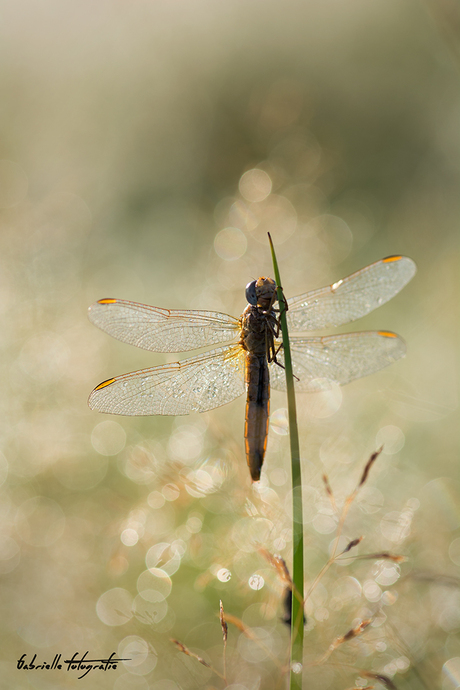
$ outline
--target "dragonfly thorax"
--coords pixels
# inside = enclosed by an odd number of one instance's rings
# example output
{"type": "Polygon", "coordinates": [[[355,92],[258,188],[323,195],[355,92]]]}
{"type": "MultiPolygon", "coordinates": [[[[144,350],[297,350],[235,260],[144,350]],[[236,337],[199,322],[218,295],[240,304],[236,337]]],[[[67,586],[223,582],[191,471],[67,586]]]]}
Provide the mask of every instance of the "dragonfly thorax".
{"type": "Polygon", "coordinates": [[[267,312],[257,306],[248,305],[244,311],[241,318],[241,332],[240,343],[246,351],[259,356],[266,356],[267,352],[267,340],[271,338],[273,321],[276,324],[276,316],[274,311],[267,312]]]}

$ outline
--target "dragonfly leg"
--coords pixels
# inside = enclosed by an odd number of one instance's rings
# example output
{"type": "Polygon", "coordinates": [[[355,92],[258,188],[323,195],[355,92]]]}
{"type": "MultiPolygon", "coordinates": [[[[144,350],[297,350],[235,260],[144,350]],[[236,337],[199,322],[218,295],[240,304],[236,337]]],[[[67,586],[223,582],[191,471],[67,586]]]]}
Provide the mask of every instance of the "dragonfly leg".
{"type": "Polygon", "coordinates": [[[275,338],[277,338],[281,329],[281,316],[288,311],[288,304],[284,295],[284,292],[282,288],[280,288],[283,296],[282,300],[282,304],[279,309],[273,309],[273,311],[279,314],[279,317],[274,317],[276,324],[276,331],[274,331],[275,338]]]}
{"type": "Polygon", "coordinates": [[[272,315],[270,315],[272,319],[267,322],[271,332],[271,334],[274,338],[278,338],[279,337],[280,327],[280,323],[279,318],[276,317],[272,315]]]}
{"type": "MultiPolygon", "coordinates": [[[[282,347],[283,345],[281,342],[280,344],[274,353],[274,355],[271,361],[280,367],[285,370],[285,366],[278,361],[276,356],[282,347]]],[[[297,377],[294,373],[293,376],[297,381],[300,381],[299,377],[297,377]]]]}
{"type": "Polygon", "coordinates": [[[282,307],[280,304],[280,316],[288,311],[288,304],[286,298],[285,298],[283,289],[281,287],[282,295],[282,303],[283,301],[282,307]]]}

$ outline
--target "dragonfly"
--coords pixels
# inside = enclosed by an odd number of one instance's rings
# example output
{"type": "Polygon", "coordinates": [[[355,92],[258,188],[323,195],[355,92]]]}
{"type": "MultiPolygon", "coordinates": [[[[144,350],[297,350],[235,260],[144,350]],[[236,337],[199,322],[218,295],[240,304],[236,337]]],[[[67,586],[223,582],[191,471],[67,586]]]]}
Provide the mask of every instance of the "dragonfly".
{"type": "MultiPolygon", "coordinates": [[[[149,351],[166,353],[185,352],[219,344],[226,344],[184,360],[143,369],[105,380],[94,389],[88,399],[89,408],[100,412],[123,415],[185,415],[195,412],[204,412],[226,404],[246,392],[245,444],[246,456],[252,480],[259,481],[266,451],[269,419],[270,385],[277,390],[286,391],[283,344],[280,335],[280,316],[275,307],[277,285],[271,278],[262,277],[246,285],[247,306],[239,318],[213,311],[166,309],[114,298],[100,299],[89,308],[89,320],[116,339],[149,351]]],[[[410,258],[397,255],[382,259],[335,283],[286,300],[286,311],[296,392],[317,392],[330,388],[333,382],[342,385],[376,372],[403,357],[406,351],[404,340],[392,331],[367,331],[325,336],[306,336],[301,334],[350,323],[366,315],[395,296],[414,276],[417,267],[410,258]]]]}

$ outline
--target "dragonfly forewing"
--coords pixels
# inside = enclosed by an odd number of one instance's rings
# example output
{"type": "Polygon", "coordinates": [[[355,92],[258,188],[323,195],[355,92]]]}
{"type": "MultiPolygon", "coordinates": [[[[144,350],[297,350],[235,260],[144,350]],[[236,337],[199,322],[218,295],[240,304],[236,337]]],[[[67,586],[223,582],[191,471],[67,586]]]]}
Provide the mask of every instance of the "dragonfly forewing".
{"type": "Polygon", "coordinates": [[[369,313],[392,298],[409,282],[416,272],[416,265],[410,258],[401,256],[391,256],[376,262],[333,284],[287,300],[288,304],[287,320],[289,331],[309,331],[338,326],[354,321],[369,313]]]}
{"type": "MultiPolygon", "coordinates": [[[[104,381],[93,390],[88,399],[90,408],[107,413],[126,415],[183,415],[210,410],[226,404],[247,391],[245,435],[247,458],[253,481],[259,480],[267,442],[270,386],[281,391],[286,389],[283,346],[276,337],[279,328],[274,308],[276,284],[272,279],[261,277],[246,286],[247,307],[239,319],[219,312],[170,310],[118,299],[101,299],[90,307],[89,318],[97,326],[119,340],[153,352],[184,352],[218,344],[227,345],[181,361],[140,370],[104,381]]],[[[382,305],[398,293],[415,274],[416,268],[412,259],[393,255],[370,265],[334,284],[288,300],[288,327],[292,333],[337,326],[356,320],[382,305]]],[[[398,335],[387,331],[369,331],[322,337],[290,336],[296,391],[303,392],[327,390],[334,383],[342,385],[380,370],[404,356],[406,344],[398,335]]]]}
{"type": "Polygon", "coordinates": [[[186,310],[169,310],[119,299],[107,298],[94,303],[89,309],[88,315],[91,322],[120,341],[154,352],[184,352],[207,346],[234,340],[239,335],[239,320],[221,312],[186,310]]]}
{"type": "Polygon", "coordinates": [[[93,390],[88,399],[89,408],[107,413],[133,416],[138,415],[184,415],[193,412],[204,412],[226,404],[245,392],[244,369],[244,353],[240,345],[220,348],[176,363],[162,365],[129,373],[103,382],[93,390]]]}
{"type": "MultiPolygon", "coordinates": [[[[367,331],[334,336],[305,338],[291,337],[290,342],[293,370],[295,377],[295,389],[299,392],[313,392],[327,389],[331,382],[343,385],[357,379],[379,371],[405,355],[406,349],[404,341],[396,334],[386,331],[367,331]]],[[[271,387],[278,390],[286,390],[285,371],[273,362],[270,366],[271,387]]],[[[282,347],[276,357],[284,365],[284,355],[282,347]]]]}

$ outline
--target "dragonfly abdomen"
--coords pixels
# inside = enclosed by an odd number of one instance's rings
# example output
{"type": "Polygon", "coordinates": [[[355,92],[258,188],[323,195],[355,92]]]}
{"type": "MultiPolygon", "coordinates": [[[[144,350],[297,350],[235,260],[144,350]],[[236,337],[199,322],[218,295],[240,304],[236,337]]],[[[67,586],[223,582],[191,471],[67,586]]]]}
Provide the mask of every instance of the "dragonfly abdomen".
{"type": "Polygon", "coordinates": [[[268,430],[269,408],[269,397],[270,393],[268,364],[265,356],[246,353],[246,372],[247,396],[245,426],[245,441],[247,461],[253,481],[259,481],[266,449],[268,430]]]}

